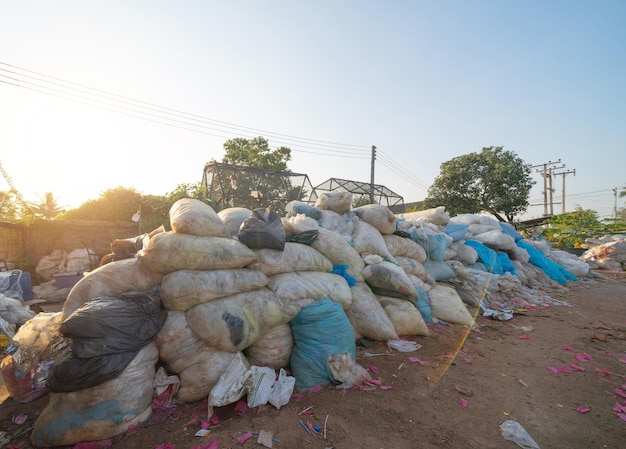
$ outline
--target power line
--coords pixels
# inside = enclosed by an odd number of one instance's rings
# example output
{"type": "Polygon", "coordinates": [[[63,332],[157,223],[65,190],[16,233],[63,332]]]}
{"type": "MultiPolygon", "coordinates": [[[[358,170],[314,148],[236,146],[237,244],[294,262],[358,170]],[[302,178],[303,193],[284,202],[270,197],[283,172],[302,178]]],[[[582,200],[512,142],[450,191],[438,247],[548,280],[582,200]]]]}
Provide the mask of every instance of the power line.
{"type": "MultiPolygon", "coordinates": [[[[1,62],[0,65],[6,66],[26,72],[26,74],[0,67],[1,71],[15,76],[10,76],[0,73],[0,76],[11,81],[0,80],[0,82],[69,100],[105,109],[123,113],[138,118],[152,117],[153,122],[155,118],[168,121],[165,125],[174,126],[179,126],[168,122],[183,124],[183,129],[194,130],[188,127],[197,127],[214,132],[233,132],[244,133],[248,136],[256,135],[260,132],[270,137],[276,137],[275,142],[288,145],[296,145],[306,148],[330,153],[341,152],[338,156],[349,157],[349,155],[366,157],[369,152],[366,145],[348,144],[301,137],[264,130],[235,124],[181,111],[113,93],[32,71],[1,62]],[[32,73],[39,76],[32,76],[27,73],[32,73]],[[47,84],[42,86],[39,82],[47,84]],[[34,86],[38,89],[24,85],[34,86]]],[[[223,137],[223,135],[216,135],[209,132],[203,133],[223,137]]]]}

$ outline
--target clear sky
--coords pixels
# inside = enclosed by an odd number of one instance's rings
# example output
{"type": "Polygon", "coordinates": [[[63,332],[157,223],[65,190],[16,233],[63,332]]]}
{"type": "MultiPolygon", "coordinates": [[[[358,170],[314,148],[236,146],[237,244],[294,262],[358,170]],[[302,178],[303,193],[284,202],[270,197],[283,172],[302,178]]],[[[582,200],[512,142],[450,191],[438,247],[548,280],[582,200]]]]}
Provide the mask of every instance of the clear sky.
{"type": "MultiPolygon", "coordinates": [[[[332,177],[369,182],[371,145],[378,147],[374,179],[411,202],[424,199],[443,162],[488,146],[502,146],[533,166],[561,159],[554,172],[572,172],[554,177],[554,212],[561,212],[562,181],[566,182],[566,211],[578,206],[598,211],[601,217],[613,216],[614,188],[626,185],[626,2],[622,0],[507,0],[369,1],[320,0],[312,1],[147,1],[17,1],[0,0],[0,160],[27,201],[38,201],[51,191],[62,206],[75,207],[116,186],[131,187],[144,194],[164,195],[179,184],[200,182],[205,163],[223,158],[223,142],[234,137],[266,136],[272,148],[285,145],[292,149],[291,170],[307,174],[314,186],[332,177]]],[[[543,183],[539,167],[532,170],[536,182],[526,219],[543,214],[543,183]]],[[[6,181],[0,178],[0,190],[9,190],[6,181]]]]}

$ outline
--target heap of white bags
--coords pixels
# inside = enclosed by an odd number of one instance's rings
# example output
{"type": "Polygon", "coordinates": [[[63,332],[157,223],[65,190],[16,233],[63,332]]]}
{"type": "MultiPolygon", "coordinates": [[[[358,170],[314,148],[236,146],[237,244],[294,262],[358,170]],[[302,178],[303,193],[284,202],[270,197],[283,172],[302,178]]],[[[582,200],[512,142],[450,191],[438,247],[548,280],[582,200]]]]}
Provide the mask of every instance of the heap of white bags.
{"type": "MultiPolygon", "coordinates": [[[[155,233],[136,257],[113,262],[87,273],[72,289],[61,313],[63,320],[91,299],[133,291],[158,292],[168,317],[155,340],[128,369],[146,366],[146,377],[126,373],[150,384],[158,358],[180,379],[174,399],[180,402],[190,402],[209,397],[214,387],[232,363],[269,367],[275,370],[288,367],[294,343],[289,322],[305,307],[323,299],[339,303],[350,323],[355,340],[363,337],[378,341],[395,340],[402,336],[428,336],[427,322],[437,320],[469,326],[480,307],[504,308],[527,305],[547,305],[551,300],[545,291],[563,289],[563,282],[556,275],[566,275],[566,281],[575,279],[568,270],[584,276],[586,264],[555,254],[542,243],[528,242],[517,232],[488,217],[465,215],[450,218],[444,207],[394,216],[387,207],[376,204],[351,209],[352,194],[341,191],[321,195],[314,207],[295,201],[288,205],[286,215],[277,222],[259,212],[236,207],[215,213],[209,205],[193,199],[179,200],[170,210],[171,231],[155,233]]],[[[88,420],[70,429],[51,430],[52,420],[35,425],[37,446],[69,445],[81,441],[87,431],[91,440],[104,439],[125,432],[124,426],[98,426],[88,420]]],[[[48,417],[56,413],[88,415],[85,405],[96,393],[86,390],[73,393],[76,407],[58,398],[52,399],[41,416],[48,417]]],[[[144,394],[129,399],[142,402],[129,404],[124,390],[99,386],[98,392],[111,392],[103,401],[119,405],[117,413],[145,411],[152,399],[144,394]]],[[[115,417],[122,423],[136,423],[121,416],[115,417]]]]}

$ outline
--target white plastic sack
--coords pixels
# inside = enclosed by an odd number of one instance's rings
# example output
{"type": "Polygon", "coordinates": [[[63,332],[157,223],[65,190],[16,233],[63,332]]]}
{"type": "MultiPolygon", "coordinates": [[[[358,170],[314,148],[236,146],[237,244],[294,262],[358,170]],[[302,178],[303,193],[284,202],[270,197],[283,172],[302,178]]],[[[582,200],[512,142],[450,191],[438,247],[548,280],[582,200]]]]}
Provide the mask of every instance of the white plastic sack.
{"type": "Polygon", "coordinates": [[[184,198],[175,202],[171,207],[169,211],[169,216],[171,228],[174,232],[202,236],[231,237],[225,225],[211,206],[199,200],[191,198],[184,198]]]}
{"type": "Polygon", "coordinates": [[[222,220],[231,238],[236,238],[242,223],[248,218],[252,215],[252,211],[249,209],[241,207],[234,207],[230,208],[224,209],[217,213],[218,217],[222,220]]]}
{"type": "Polygon", "coordinates": [[[393,256],[402,256],[414,259],[421,263],[425,261],[427,257],[426,253],[423,247],[411,239],[391,234],[393,235],[383,235],[383,238],[388,249],[393,256]]]}
{"type": "Polygon", "coordinates": [[[253,249],[258,258],[256,262],[250,263],[249,268],[253,270],[259,270],[269,276],[281,273],[297,271],[310,271],[331,272],[333,268],[333,263],[318,251],[312,247],[301,243],[286,242],[283,250],[267,249],[253,249]]]}
{"type": "Polygon", "coordinates": [[[354,329],[361,335],[375,341],[385,341],[399,338],[391,321],[378,300],[366,283],[358,283],[351,288],[352,298],[352,303],[345,311],[348,318],[354,329]]]}
{"type": "Polygon", "coordinates": [[[352,204],[352,193],[344,190],[336,190],[334,191],[321,193],[318,197],[315,203],[315,207],[324,210],[330,210],[340,214],[343,214],[350,211],[352,204]]]}
{"type": "Polygon", "coordinates": [[[395,260],[388,248],[383,237],[378,230],[366,222],[359,219],[355,224],[354,230],[352,234],[352,238],[354,249],[362,256],[368,254],[375,254],[395,263],[395,260]]]}
{"type": "Polygon", "coordinates": [[[362,220],[376,228],[381,234],[386,235],[393,234],[396,230],[396,218],[392,211],[386,206],[379,204],[369,204],[352,209],[352,212],[358,216],[362,220]]]}
{"type": "Polygon", "coordinates": [[[87,302],[100,296],[113,296],[123,293],[133,291],[147,292],[160,285],[163,275],[150,269],[135,258],[130,258],[109,263],[87,273],[73,286],[63,306],[63,319],[67,318],[73,312],[87,302]]]}
{"type": "Polygon", "coordinates": [[[258,289],[267,285],[269,279],[263,272],[244,268],[202,271],[196,270],[178,270],[164,276],[160,288],[160,296],[166,309],[184,311],[198,304],[234,294],[258,289]]]}
{"type": "Polygon", "coordinates": [[[471,325],[473,322],[473,318],[456,291],[451,287],[438,284],[428,292],[431,303],[431,311],[434,318],[454,324],[471,325]]]}
{"type": "Polygon", "coordinates": [[[306,299],[318,300],[323,298],[327,298],[341,304],[345,310],[352,303],[352,296],[349,285],[343,277],[337,274],[320,272],[294,272],[292,273],[282,273],[270,277],[270,281],[266,287],[271,290],[277,295],[287,301],[306,299]]]}
{"type": "Polygon", "coordinates": [[[209,237],[169,232],[164,232],[156,235],[147,242],[143,249],[140,262],[147,265],[152,271],[165,274],[180,270],[206,270],[236,268],[241,268],[256,260],[256,254],[245,245],[234,239],[219,237],[209,237]]]}
{"type": "Polygon", "coordinates": [[[414,304],[406,300],[384,296],[379,296],[378,299],[393,325],[398,336],[420,335],[425,336],[429,335],[429,330],[424,320],[414,304]]]}

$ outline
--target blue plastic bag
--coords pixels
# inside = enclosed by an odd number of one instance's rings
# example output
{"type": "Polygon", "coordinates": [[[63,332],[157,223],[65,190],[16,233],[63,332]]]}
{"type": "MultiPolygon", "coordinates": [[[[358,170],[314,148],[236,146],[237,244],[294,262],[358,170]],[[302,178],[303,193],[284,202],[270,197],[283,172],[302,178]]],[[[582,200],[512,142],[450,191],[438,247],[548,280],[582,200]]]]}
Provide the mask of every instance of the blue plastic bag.
{"type": "Polygon", "coordinates": [[[526,249],[530,256],[529,261],[532,264],[543,270],[547,276],[565,286],[568,280],[576,281],[578,279],[572,273],[562,266],[548,258],[539,250],[524,240],[517,241],[517,246],[521,248],[526,249]]]}
{"type": "Polygon", "coordinates": [[[356,360],[356,346],[352,327],[341,305],[328,299],[321,299],[303,308],[290,322],[294,343],[290,359],[291,369],[296,379],[296,390],[305,391],[315,386],[325,386],[333,381],[330,369],[328,365],[328,357],[332,355],[347,352],[356,360]]]}
{"type": "Polygon", "coordinates": [[[503,272],[504,273],[509,272],[510,274],[515,275],[516,273],[516,269],[515,265],[513,265],[507,253],[503,252],[499,252],[497,253],[503,272]]]}
{"type": "Polygon", "coordinates": [[[464,244],[473,248],[477,251],[479,258],[485,266],[488,272],[491,272],[495,274],[504,274],[503,269],[499,258],[497,252],[481,243],[475,240],[466,240],[464,244]]]}

